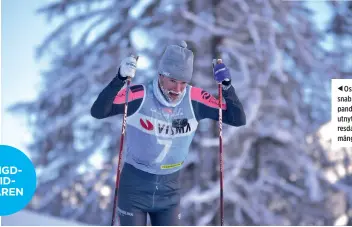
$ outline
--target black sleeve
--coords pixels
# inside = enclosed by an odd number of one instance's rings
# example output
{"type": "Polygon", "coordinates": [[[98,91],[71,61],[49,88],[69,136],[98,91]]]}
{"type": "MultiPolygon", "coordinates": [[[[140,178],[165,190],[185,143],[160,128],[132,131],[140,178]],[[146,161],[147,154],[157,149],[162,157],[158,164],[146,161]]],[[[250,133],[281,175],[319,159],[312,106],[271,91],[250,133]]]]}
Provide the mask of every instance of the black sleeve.
{"type": "MultiPolygon", "coordinates": [[[[120,114],[124,114],[124,103],[115,104],[114,102],[115,98],[120,90],[121,90],[125,83],[124,79],[121,76],[117,75],[101,92],[93,104],[91,108],[91,114],[94,118],[101,119],[120,114]]],[[[141,105],[142,99],[136,99],[128,102],[128,108],[127,115],[129,116],[136,112],[140,105],[141,105]]],[[[134,90],[132,86],[130,90],[134,90]]],[[[141,85],[135,85],[138,86],[143,86],[141,85]]]]}
{"type": "MultiPolygon", "coordinates": [[[[222,89],[223,96],[226,104],[226,108],[223,107],[222,111],[223,123],[234,126],[241,126],[246,124],[246,116],[243,107],[236,94],[234,87],[232,85],[226,90],[222,89]]],[[[206,97],[207,102],[203,102],[195,100],[192,100],[193,109],[197,120],[199,121],[206,118],[218,121],[219,117],[219,110],[217,106],[205,104],[209,101],[213,103],[218,103],[217,99],[208,93],[206,97]]]]}

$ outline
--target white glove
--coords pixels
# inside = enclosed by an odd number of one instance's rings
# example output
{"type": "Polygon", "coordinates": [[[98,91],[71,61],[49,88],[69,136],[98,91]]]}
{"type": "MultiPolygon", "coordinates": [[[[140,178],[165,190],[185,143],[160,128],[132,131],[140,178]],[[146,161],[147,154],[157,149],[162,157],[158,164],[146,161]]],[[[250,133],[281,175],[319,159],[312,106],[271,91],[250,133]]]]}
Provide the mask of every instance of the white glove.
{"type": "Polygon", "coordinates": [[[120,69],[120,75],[123,77],[129,77],[133,78],[135,76],[137,65],[137,61],[135,57],[131,56],[124,58],[121,63],[120,66],[119,71],[120,69]]]}

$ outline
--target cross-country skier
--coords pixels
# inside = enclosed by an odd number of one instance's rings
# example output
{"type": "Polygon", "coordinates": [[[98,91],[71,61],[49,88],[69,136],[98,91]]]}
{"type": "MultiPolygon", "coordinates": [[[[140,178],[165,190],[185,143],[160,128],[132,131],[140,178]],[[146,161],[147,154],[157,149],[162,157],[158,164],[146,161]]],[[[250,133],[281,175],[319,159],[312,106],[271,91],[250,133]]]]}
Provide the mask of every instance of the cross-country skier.
{"type": "MultiPolygon", "coordinates": [[[[129,92],[126,133],[126,147],[125,160],[120,179],[118,191],[118,201],[117,214],[121,225],[137,225],[142,226],[147,224],[147,214],[149,213],[152,225],[176,226],[180,224],[181,215],[180,206],[180,171],[185,161],[199,121],[206,118],[218,121],[219,116],[218,101],[215,97],[200,88],[190,86],[193,70],[193,52],[187,48],[187,44],[183,41],[178,45],[171,45],[167,47],[161,58],[158,70],[159,75],[149,83],[132,85],[129,92]]],[[[114,78],[101,92],[91,108],[91,115],[95,118],[100,119],[124,113],[126,88],[122,89],[128,76],[134,78],[136,70],[136,60],[133,56],[123,59],[114,78]]],[[[221,63],[214,67],[214,78],[217,82],[222,83],[222,90],[225,101],[222,108],[223,123],[238,127],[246,124],[246,117],[242,106],[231,83],[230,73],[225,64],[221,63]]]]}

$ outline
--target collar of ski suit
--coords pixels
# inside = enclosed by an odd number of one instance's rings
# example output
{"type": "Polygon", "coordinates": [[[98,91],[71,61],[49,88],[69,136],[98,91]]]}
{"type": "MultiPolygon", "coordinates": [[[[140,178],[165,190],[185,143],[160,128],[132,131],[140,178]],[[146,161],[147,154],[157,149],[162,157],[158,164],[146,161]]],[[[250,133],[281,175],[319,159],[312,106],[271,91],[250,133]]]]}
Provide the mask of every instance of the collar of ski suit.
{"type": "Polygon", "coordinates": [[[153,92],[158,101],[162,104],[168,107],[174,107],[180,104],[184,97],[185,96],[187,87],[186,87],[181,95],[180,99],[176,102],[172,102],[172,103],[168,101],[162,93],[161,89],[159,87],[158,81],[159,77],[156,77],[153,81],[153,92]]]}

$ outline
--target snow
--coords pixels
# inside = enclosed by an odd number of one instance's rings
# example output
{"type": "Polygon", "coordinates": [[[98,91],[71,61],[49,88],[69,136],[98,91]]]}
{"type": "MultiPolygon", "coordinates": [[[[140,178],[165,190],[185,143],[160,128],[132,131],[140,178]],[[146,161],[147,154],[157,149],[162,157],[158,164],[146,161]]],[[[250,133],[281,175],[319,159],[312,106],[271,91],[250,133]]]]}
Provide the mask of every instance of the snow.
{"type": "Polygon", "coordinates": [[[86,226],[88,225],[84,223],[80,223],[76,221],[64,219],[65,218],[58,218],[43,214],[38,214],[38,213],[25,210],[23,210],[11,215],[1,217],[1,224],[4,226],[82,226],[82,225],[86,226]]]}
{"type": "MultiPolygon", "coordinates": [[[[49,54],[51,48],[59,49],[52,57],[52,68],[43,74],[45,85],[38,98],[25,106],[33,117],[33,130],[35,146],[30,147],[39,172],[39,183],[35,201],[28,208],[38,212],[98,225],[108,225],[111,216],[112,194],[115,186],[118,140],[121,130],[121,116],[100,120],[93,119],[90,115],[90,107],[101,90],[111,81],[122,58],[131,54],[142,55],[141,65],[134,82],[142,82],[156,75],[159,58],[166,46],[177,39],[185,39],[195,53],[195,66],[192,84],[211,92],[217,91],[211,75],[211,58],[221,57],[231,70],[233,78],[232,82],[243,105],[247,119],[247,125],[238,128],[225,125],[223,129],[225,170],[224,174],[226,217],[226,225],[289,225],[346,223],[345,219],[341,218],[347,208],[344,204],[345,196],[334,196],[339,193],[350,194],[351,188],[344,179],[351,174],[352,168],[348,168],[351,158],[351,151],[330,150],[330,125],[322,125],[329,120],[329,73],[339,73],[333,54],[319,44],[324,38],[302,2],[278,1],[195,1],[190,4],[186,1],[112,1],[107,1],[99,7],[92,1],[77,1],[60,1],[42,9],[42,14],[55,17],[64,16],[62,25],[45,39],[39,50],[49,54]],[[70,26],[79,27],[86,31],[78,35],[70,26]],[[46,193],[53,187],[57,189],[51,194],[46,193]],[[67,13],[79,8],[76,14],[67,13]],[[336,213],[333,208],[340,208],[336,213]],[[334,198],[334,205],[330,199],[334,198]]],[[[182,210],[193,210],[184,214],[182,220],[185,225],[217,225],[219,197],[218,156],[218,125],[210,121],[201,124],[183,171],[183,185],[182,210]]]]}

